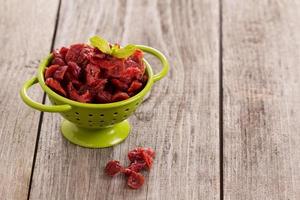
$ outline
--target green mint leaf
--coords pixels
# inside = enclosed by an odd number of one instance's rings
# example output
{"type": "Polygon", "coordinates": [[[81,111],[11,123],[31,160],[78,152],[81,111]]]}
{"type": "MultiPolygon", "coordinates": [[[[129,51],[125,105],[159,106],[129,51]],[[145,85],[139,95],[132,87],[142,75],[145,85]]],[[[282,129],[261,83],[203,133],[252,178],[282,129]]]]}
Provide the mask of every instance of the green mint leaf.
{"type": "Polygon", "coordinates": [[[90,38],[91,45],[97,48],[104,53],[109,54],[113,53],[112,52],[112,51],[108,42],[109,41],[107,41],[104,39],[98,36],[94,36],[90,38]]]}
{"type": "Polygon", "coordinates": [[[113,51],[111,53],[112,55],[120,49],[120,46],[116,44],[114,44],[111,49],[113,51]]]}
{"type": "Polygon", "coordinates": [[[114,50],[111,55],[118,58],[126,58],[132,55],[137,49],[138,48],[134,45],[130,44],[124,47],[125,48],[118,49],[114,48],[114,50]]]}

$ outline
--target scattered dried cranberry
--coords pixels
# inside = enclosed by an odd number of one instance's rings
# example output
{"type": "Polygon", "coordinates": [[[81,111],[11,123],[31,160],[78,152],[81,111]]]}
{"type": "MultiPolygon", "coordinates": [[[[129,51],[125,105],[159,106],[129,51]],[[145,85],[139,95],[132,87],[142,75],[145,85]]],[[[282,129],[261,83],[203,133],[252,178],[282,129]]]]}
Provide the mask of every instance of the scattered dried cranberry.
{"type": "Polygon", "coordinates": [[[105,173],[110,176],[113,176],[117,174],[122,171],[123,167],[121,166],[119,161],[113,160],[112,160],[108,162],[105,168],[105,173]]]}
{"type": "Polygon", "coordinates": [[[135,161],[131,163],[127,168],[128,169],[133,170],[131,171],[139,172],[144,169],[146,168],[146,163],[144,162],[135,161]]]}
{"type": "Polygon", "coordinates": [[[128,157],[131,162],[138,161],[145,161],[145,157],[144,153],[148,155],[153,158],[155,157],[155,152],[150,148],[146,148],[138,147],[128,152],[128,157]]]}
{"type": "Polygon", "coordinates": [[[147,151],[143,151],[142,153],[143,159],[146,164],[147,167],[150,171],[150,167],[151,168],[153,163],[153,159],[150,155],[145,152],[147,151]]]}
{"type": "Polygon", "coordinates": [[[153,163],[153,160],[155,156],[155,152],[151,148],[147,148],[137,147],[129,152],[128,155],[129,160],[131,161],[130,165],[126,168],[121,166],[119,162],[120,161],[113,160],[109,161],[106,166],[105,171],[105,173],[111,176],[113,176],[120,172],[124,174],[128,177],[127,184],[127,185],[133,189],[137,189],[141,187],[144,183],[144,176],[140,173],[139,172],[145,169],[151,170],[150,169],[153,163]]]}
{"type": "Polygon", "coordinates": [[[133,189],[139,189],[144,183],[144,176],[142,174],[132,171],[128,178],[127,182],[128,186],[132,188],[133,189]]]}

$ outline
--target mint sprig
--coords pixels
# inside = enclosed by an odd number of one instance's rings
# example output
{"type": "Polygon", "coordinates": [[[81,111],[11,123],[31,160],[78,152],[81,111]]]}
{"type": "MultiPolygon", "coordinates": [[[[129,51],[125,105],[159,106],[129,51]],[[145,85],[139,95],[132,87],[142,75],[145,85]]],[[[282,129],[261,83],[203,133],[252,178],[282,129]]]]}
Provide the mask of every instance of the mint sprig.
{"type": "Polygon", "coordinates": [[[104,39],[98,36],[94,36],[90,38],[91,45],[97,48],[104,53],[109,54],[111,54],[112,51],[108,42],[109,41],[107,41],[104,39]]]}
{"type": "Polygon", "coordinates": [[[138,49],[135,45],[131,44],[128,45],[123,48],[121,48],[117,45],[113,45],[112,48],[109,44],[109,42],[102,38],[98,36],[94,36],[90,38],[91,45],[97,48],[104,53],[105,53],[118,58],[126,58],[130,56],[138,49]]]}
{"type": "Polygon", "coordinates": [[[138,48],[134,45],[130,44],[128,45],[123,48],[117,49],[112,52],[112,55],[118,58],[126,58],[132,55],[137,49],[138,48]]]}

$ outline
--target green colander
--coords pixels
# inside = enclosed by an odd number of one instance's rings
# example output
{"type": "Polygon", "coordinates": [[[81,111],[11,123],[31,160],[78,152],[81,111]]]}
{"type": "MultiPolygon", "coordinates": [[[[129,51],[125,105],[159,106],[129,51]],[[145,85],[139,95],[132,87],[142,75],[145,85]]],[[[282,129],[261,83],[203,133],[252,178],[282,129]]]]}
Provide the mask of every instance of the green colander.
{"type": "Polygon", "coordinates": [[[150,90],[154,82],[155,82],[163,78],[167,73],[169,69],[169,63],[163,54],[157,50],[153,48],[141,45],[137,45],[138,48],[145,52],[152,54],[161,61],[163,68],[158,74],[153,75],[152,69],[148,62],[144,59],[144,62],[146,66],[146,72],[148,75],[148,81],[143,90],[134,96],[126,100],[107,104],[96,104],[82,103],[71,100],[59,95],[50,89],[44,82],[44,71],[52,59],[52,55],[51,54],[40,63],[37,76],[25,82],[20,92],[23,101],[29,106],[35,109],[46,112],[57,112],[61,114],[64,119],[61,125],[61,131],[64,137],[73,143],[84,147],[95,148],[101,148],[115,145],[126,139],[131,129],[131,127],[127,120],[142,102],[144,97],[150,90]],[[45,105],[34,101],[28,96],[27,91],[30,87],[38,82],[42,88],[46,93],[52,105],[45,105]]]}

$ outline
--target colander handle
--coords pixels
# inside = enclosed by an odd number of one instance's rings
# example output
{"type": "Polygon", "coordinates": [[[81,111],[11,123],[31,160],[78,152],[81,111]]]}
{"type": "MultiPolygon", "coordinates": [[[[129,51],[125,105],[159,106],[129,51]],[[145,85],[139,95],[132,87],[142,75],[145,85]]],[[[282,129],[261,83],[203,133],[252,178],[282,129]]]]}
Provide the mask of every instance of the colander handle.
{"type": "Polygon", "coordinates": [[[37,83],[38,83],[38,81],[37,77],[35,77],[25,82],[20,92],[21,97],[24,102],[29,106],[33,108],[41,111],[50,112],[62,112],[71,110],[73,108],[69,105],[45,105],[32,100],[29,96],[28,97],[27,91],[31,86],[37,83]]]}
{"type": "Polygon", "coordinates": [[[145,52],[149,53],[153,55],[160,60],[163,67],[163,69],[157,74],[155,74],[153,78],[154,82],[161,80],[167,74],[169,70],[169,63],[165,56],[159,51],[151,47],[146,46],[142,45],[136,45],[138,48],[145,52]]]}

